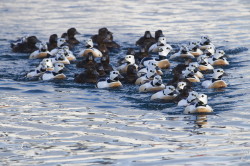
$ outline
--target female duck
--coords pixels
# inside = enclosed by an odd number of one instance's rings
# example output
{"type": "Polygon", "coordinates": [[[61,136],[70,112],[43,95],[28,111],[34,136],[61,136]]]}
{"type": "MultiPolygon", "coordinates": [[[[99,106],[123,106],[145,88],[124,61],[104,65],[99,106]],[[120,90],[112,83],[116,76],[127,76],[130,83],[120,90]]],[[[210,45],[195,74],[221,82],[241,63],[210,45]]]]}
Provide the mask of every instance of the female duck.
{"type": "Polygon", "coordinates": [[[166,86],[166,87],[165,89],[160,91],[156,93],[151,96],[151,100],[155,100],[159,99],[162,100],[171,101],[178,95],[174,92],[176,92],[175,89],[175,87],[173,86],[166,86]]]}
{"type": "Polygon", "coordinates": [[[161,76],[157,75],[158,76],[155,76],[153,80],[140,86],[139,88],[139,92],[146,92],[159,91],[164,89],[165,87],[166,86],[162,83],[162,79],[161,76]]]}
{"type": "Polygon", "coordinates": [[[64,68],[64,64],[62,63],[55,63],[54,68],[54,70],[53,71],[49,71],[47,70],[41,77],[42,80],[46,80],[59,79],[65,79],[66,77],[62,72],[64,68]]]}
{"type": "Polygon", "coordinates": [[[203,82],[202,81],[202,86],[204,86],[206,88],[222,88],[227,87],[227,83],[221,79],[224,73],[224,70],[222,69],[214,69],[213,72],[213,79],[211,80],[207,80],[203,82]]]}
{"type": "Polygon", "coordinates": [[[123,84],[119,81],[120,77],[121,79],[122,77],[119,72],[120,71],[111,71],[110,73],[110,77],[108,79],[104,80],[99,80],[96,85],[97,88],[110,88],[121,87],[122,85],[123,84]]]}
{"type": "Polygon", "coordinates": [[[90,67],[88,68],[81,73],[80,74],[76,74],[74,80],[75,82],[80,83],[97,83],[99,77],[99,73],[97,71],[94,67],[90,67]]]}

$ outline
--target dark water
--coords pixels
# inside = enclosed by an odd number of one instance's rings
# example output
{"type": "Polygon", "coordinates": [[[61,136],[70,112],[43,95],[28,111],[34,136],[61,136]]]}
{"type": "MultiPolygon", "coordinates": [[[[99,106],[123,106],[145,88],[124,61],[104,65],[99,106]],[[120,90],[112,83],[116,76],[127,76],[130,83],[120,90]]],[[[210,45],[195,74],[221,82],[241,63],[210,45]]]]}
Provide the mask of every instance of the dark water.
{"type": "MultiPolygon", "coordinates": [[[[250,80],[249,71],[250,53],[249,49],[250,41],[250,3],[246,0],[220,0],[206,1],[196,0],[190,1],[180,0],[163,2],[159,0],[149,1],[69,1],[47,1],[1,0],[0,5],[1,18],[0,25],[0,95],[1,99],[0,106],[7,106],[0,109],[0,165],[130,165],[250,165],[250,115],[249,111],[250,103],[250,80]],[[162,29],[169,43],[176,46],[191,40],[198,40],[203,33],[209,35],[216,47],[223,49],[229,57],[230,66],[224,68],[227,74],[225,79],[230,85],[221,91],[202,89],[199,83],[194,86],[196,91],[206,93],[209,97],[209,103],[216,111],[211,115],[183,115],[183,108],[178,108],[173,104],[150,102],[150,94],[141,94],[136,91],[138,87],[125,85],[122,89],[110,90],[100,90],[89,84],[81,85],[73,82],[73,74],[80,72],[73,64],[68,67],[66,74],[69,79],[62,81],[37,81],[27,80],[24,76],[39,63],[39,60],[28,60],[28,54],[11,53],[10,41],[27,34],[36,35],[41,41],[47,41],[50,34],[56,33],[60,35],[69,28],[74,26],[82,33],[77,38],[81,41],[96,33],[99,28],[107,26],[114,34],[114,39],[123,47],[119,50],[112,53],[112,64],[116,63],[118,57],[124,57],[127,47],[133,47],[136,40],[147,30],[153,31],[162,29]]],[[[74,52],[79,52],[81,45],[74,52]]],[[[168,80],[169,74],[163,79],[168,80]]],[[[173,62],[173,66],[178,63],[173,62]]]]}

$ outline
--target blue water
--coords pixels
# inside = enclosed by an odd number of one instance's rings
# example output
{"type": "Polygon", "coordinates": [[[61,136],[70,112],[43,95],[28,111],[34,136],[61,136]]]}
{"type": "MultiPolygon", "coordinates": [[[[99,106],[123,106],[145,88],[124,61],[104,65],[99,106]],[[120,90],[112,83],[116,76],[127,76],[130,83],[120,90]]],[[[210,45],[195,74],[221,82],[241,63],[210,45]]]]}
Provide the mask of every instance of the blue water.
{"type": "MultiPolygon", "coordinates": [[[[1,19],[0,24],[0,99],[0,126],[0,165],[131,165],[242,165],[249,165],[250,161],[250,115],[249,111],[250,103],[249,49],[250,41],[250,6],[248,0],[223,0],[203,1],[199,0],[189,1],[180,0],[172,1],[110,1],[67,1],[3,0],[0,4],[1,19]],[[99,28],[106,27],[114,33],[114,40],[121,45],[121,49],[111,52],[111,63],[115,66],[118,58],[123,57],[129,47],[133,47],[136,40],[143,35],[145,30],[155,31],[161,28],[170,44],[177,47],[182,44],[192,40],[199,40],[200,36],[204,34],[209,35],[216,47],[224,50],[229,58],[230,66],[223,67],[227,74],[224,78],[229,85],[226,89],[218,90],[203,89],[200,84],[195,84],[194,89],[208,95],[208,103],[214,108],[214,113],[210,115],[183,115],[183,108],[177,108],[175,104],[171,103],[150,102],[150,93],[140,94],[137,86],[127,85],[120,89],[97,89],[91,84],[78,84],[73,82],[74,73],[79,73],[82,69],[76,69],[74,64],[69,65],[66,72],[67,80],[59,81],[46,81],[28,80],[25,76],[28,72],[37,66],[40,60],[28,60],[29,54],[13,53],[10,48],[10,41],[27,34],[36,35],[41,41],[48,41],[49,36],[54,33],[60,35],[71,27],[76,27],[81,34],[77,37],[81,42],[97,32],[99,28]]],[[[83,48],[82,44],[74,50],[75,55],[83,48]]],[[[167,70],[164,79],[165,84],[170,78],[167,70]]],[[[171,70],[177,63],[172,62],[171,70]]],[[[206,78],[212,77],[209,73],[206,78]]]]}

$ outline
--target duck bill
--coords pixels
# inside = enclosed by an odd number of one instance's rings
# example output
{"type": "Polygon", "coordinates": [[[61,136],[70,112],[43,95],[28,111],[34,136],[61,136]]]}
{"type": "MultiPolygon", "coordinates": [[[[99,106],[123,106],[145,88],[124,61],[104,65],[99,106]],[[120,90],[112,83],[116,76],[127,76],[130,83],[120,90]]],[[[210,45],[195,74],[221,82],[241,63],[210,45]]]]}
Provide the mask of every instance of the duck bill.
{"type": "Polygon", "coordinates": [[[80,34],[77,30],[75,33],[75,35],[80,35],[81,33],[80,34]]]}

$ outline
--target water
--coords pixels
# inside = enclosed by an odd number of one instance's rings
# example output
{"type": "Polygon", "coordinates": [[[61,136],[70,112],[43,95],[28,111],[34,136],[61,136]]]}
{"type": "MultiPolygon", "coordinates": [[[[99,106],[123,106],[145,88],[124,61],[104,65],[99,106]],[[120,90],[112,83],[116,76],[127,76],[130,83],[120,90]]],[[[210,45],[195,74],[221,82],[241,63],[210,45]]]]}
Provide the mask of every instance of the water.
{"type": "MultiPolygon", "coordinates": [[[[1,19],[0,24],[0,90],[1,104],[0,115],[0,165],[144,165],[250,165],[250,120],[249,106],[250,100],[249,90],[250,86],[249,68],[250,20],[250,6],[248,0],[238,0],[202,1],[198,0],[188,1],[180,0],[163,2],[159,0],[149,1],[119,1],[115,2],[110,0],[102,1],[38,1],[32,0],[26,1],[2,0],[0,4],[1,19]],[[170,44],[178,46],[191,40],[199,40],[200,35],[205,34],[209,35],[216,46],[225,50],[229,57],[230,66],[224,68],[227,74],[225,79],[229,84],[228,88],[219,91],[215,90],[202,89],[199,84],[194,85],[196,91],[206,93],[209,97],[209,103],[216,111],[211,115],[183,115],[183,108],[177,108],[175,104],[169,104],[154,102],[150,102],[150,94],[141,94],[136,91],[138,87],[125,85],[122,89],[110,90],[98,90],[92,84],[81,85],[73,82],[73,74],[82,71],[75,68],[74,64],[67,66],[68,70],[65,74],[69,79],[62,81],[34,81],[25,79],[25,74],[35,67],[40,60],[28,60],[28,54],[12,53],[10,47],[10,41],[26,34],[35,35],[42,41],[47,41],[50,35],[54,33],[61,34],[74,25],[82,35],[76,37],[81,41],[96,33],[99,28],[108,27],[114,34],[114,39],[122,46],[121,50],[111,53],[112,63],[116,63],[118,57],[124,56],[128,47],[133,47],[136,40],[143,35],[145,30],[153,31],[162,29],[170,44]]],[[[74,52],[79,52],[81,45],[74,52]]],[[[164,80],[170,80],[167,75],[164,80]]],[[[178,63],[173,62],[173,66],[178,63]]]]}

